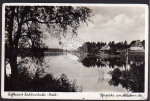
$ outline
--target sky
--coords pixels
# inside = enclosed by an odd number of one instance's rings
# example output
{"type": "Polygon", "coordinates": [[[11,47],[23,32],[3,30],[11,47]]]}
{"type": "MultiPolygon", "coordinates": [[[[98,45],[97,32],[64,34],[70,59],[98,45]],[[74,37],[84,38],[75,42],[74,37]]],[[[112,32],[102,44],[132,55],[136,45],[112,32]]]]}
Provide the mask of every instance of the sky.
{"type": "MultiPolygon", "coordinates": [[[[128,7],[124,6],[91,6],[93,7],[89,7],[92,11],[92,13],[91,22],[88,22],[88,25],[84,24],[81,24],[77,31],[77,37],[80,38],[86,42],[88,41],[91,42],[99,42],[97,41],[108,42],[113,41],[117,42],[122,41],[124,42],[125,40],[129,43],[134,40],[141,40],[141,41],[145,39],[145,8],[143,7],[138,7],[132,6],[128,7]]],[[[52,39],[49,34],[46,40],[43,41],[51,48],[60,48],[62,47],[59,43],[58,39],[52,39]]],[[[72,37],[71,34],[72,33],[68,33],[66,38],[62,38],[61,41],[62,42],[64,43],[67,39],[72,37]]],[[[47,33],[46,31],[45,33],[47,33]]]]}

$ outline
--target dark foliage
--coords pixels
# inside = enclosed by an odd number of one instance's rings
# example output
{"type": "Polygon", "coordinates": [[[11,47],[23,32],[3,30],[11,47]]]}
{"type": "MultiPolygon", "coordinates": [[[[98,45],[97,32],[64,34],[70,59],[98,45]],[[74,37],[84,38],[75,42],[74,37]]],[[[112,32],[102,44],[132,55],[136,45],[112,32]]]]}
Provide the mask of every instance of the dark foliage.
{"type": "Polygon", "coordinates": [[[42,91],[46,92],[44,91],[51,92],[73,92],[77,91],[78,87],[75,82],[71,82],[68,80],[66,75],[64,74],[61,75],[60,78],[56,78],[51,74],[47,74],[43,76],[40,76],[40,73],[38,72],[37,71],[34,77],[30,77],[27,70],[24,69],[24,70],[20,72],[18,76],[15,80],[13,79],[10,78],[12,77],[7,77],[6,75],[5,80],[5,90],[8,91],[42,91]]]}
{"type": "Polygon", "coordinates": [[[134,63],[130,64],[130,68],[129,69],[121,70],[118,68],[117,68],[110,72],[110,74],[112,77],[112,79],[108,82],[109,84],[114,86],[118,86],[119,84],[123,86],[122,87],[127,89],[128,91],[137,92],[144,92],[144,76],[145,72],[144,71],[144,66],[145,68],[144,62],[142,57],[139,58],[135,57],[134,60],[132,56],[131,61],[134,63]]]}
{"type": "Polygon", "coordinates": [[[44,29],[49,32],[50,36],[54,38],[61,39],[61,37],[65,37],[68,30],[68,29],[71,31],[72,35],[77,35],[76,31],[78,27],[79,27],[81,23],[86,23],[91,19],[89,19],[91,15],[89,14],[92,12],[89,8],[85,7],[81,7],[63,6],[6,6],[5,9],[5,54],[6,61],[7,59],[10,64],[11,70],[12,72],[11,77],[12,75],[12,79],[17,77],[18,73],[17,55],[18,56],[19,55],[23,57],[27,56],[31,56],[35,58],[34,59],[38,58],[43,55],[41,49],[46,47],[42,40],[46,38],[46,35],[44,35],[42,30],[40,29],[44,29]],[[29,51],[26,50],[28,47],[29,51]]]}
{"type": "Polygon", "coordinates": [[[101,58],[90,56],[92,57],[86,57],[82,62],[82,64],[86,67],[90,68],[91,67],[97,67],[106,68],[104,67],[109,66],[110,68],[114,68],[114,70],[109,72],[110,76],[111,74],[111,79],[107,82],[111,85],[116,86],[122,85],[121,86],[129,91],[136,92],[144,92],[144,73],[145,68],[144,61],[144,56],[142,55],[133,55],[128,57],[128,61],[126,65],[126,59],[125,57],[117,58],[101,58]],[[127,66],[128,64],[130,68],[127,68],[127,66]]]}
{"type": "Polygon", "coordinates": [[[100,58],[92,56],[90,57],[86,57],[83,61],[82,59],[82,64],[86,67],[95,67],[95,66],[99,67],[103,68],[101,67],[107,67],[105,66],[109,65],[109,67],[114,68],[115,66],[119,66],[120,67],[125,66],[125,61],[121,60],[123,59],[117,58],[100,58]]]}
{"type": "MultiPolygon", "coordinates": [[[[118,55],[119,53],[116,52],[119,51],[124,51],[131,47],[136,41],[137,40],[133,40],[129,45],[127,42],[128,41],[120,42],[116,43],[113,41],[108,42],[108,44],[105,42],[96,42],[98,43],[92,42],[84,42],[86,43],[82,45],[84,46],[81,47],[86,47],[84,45],[86,45],[88,52],[88,53],[93,54],[97,54],[101,48],[107,45],[111,48],[108,50],[106,50],[108,51],[104,53],[106,53],[114,55],[118,55]]],[[[145,40],[144,40],[141,42],[144,47],[145,45],[145,40]]]]}

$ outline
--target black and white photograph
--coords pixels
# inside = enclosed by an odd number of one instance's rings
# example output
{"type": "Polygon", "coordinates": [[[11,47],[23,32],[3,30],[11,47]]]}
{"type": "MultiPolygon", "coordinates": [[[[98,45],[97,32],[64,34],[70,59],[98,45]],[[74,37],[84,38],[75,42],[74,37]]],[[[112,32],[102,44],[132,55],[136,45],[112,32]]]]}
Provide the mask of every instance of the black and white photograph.
{"type": "Polygon", "coordinates": [[[3,5],[2,26],[2,71],[1,75],[2,87],[1,85],[2,98],[49,99],[107,99],[111,100],[116,99],[147,99],[148,87],[148,6],[143,4],[89,4],[59,4],[19,3],[5,3],[3,5]]]}

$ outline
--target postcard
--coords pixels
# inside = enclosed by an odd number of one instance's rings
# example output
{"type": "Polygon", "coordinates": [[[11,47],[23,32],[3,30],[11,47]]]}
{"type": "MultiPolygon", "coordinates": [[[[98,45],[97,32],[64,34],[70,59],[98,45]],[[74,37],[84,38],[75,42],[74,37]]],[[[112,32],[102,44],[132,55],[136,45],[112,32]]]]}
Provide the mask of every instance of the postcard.
{"type": "Polygon", "coordinates": [[[148,5],[142,4],[85,4],[80,3],[76,4],[68,3],[4,3],[2,11],[2,36],[1,77],[1,97],[5,99],[63,99],[86,100],[146,100],[148,97],[148,21],[148,5]]]}

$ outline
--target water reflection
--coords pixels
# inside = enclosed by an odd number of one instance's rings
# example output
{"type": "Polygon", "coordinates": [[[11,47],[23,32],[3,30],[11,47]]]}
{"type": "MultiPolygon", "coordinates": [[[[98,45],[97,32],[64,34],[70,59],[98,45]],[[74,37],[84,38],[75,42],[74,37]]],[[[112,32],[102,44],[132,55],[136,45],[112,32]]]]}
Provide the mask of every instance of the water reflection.
{"type": "Polygon", "coordinates": [[[90,57],[85,58],[82,62],[82,64],[86,67],[93,67],[106,68],[104,67],[109,66],[109,68],[114,68],[114,69],[109,71],[109,76],[110,74],[111,78],[110,80],[107,80],[110,86],[116,86],[116,87],[120,85],[128,91],[135,92],[144,92],[144,66],[145,68],[144,60],[144,56],[131,56],[127,57],[119,57],[115,58],[110,57],[106,58],[90,57]]]}
{"type": "Polygon", "coordinates": [[[86,67],[96,67],[94,66],[101,67],[106,67],[107,65],[112,68],[114,68],[116,66],[121,66],[119,67],[125,66],[126,62],[125,64],[125,61],[123,61],[119,58],[102,58],[92,57],[89,57],[85,58],[82,62],[82,64],[86,67]]]}
{"type": "MultiPolygon", "coordinates": [[[[144,66],[145,68],[144,60],[144,56],[140,56],[118,57],[108,57],[102,58],[96,57],[90,56],[92,57],[87,57],[82,61],[76,64],[74,64],[66,60],[61,54],[57,55],[53,54],[52,55],[47,54],[44,58],[42,58],[43,63],[41,65],[41,60],[35,61],[30,61],[35,59],[33,59],[24,58],[21,63],[20,67],[29,67],[29,69],[32,69],[30,75],[31,76],[37,74],[33,71],[37,71],[37,68],[44,68],[44,72],[47,74],[53,74],[55,78],[60,78],[60,75],[65,74],[69,82],[73,82],[76,81],[76,83],[75,84],[81,89],[77,91],[88,92],[129,92],[127,91],[136,92],[144,92],[144,66]],[[25,59],[29,60],[25,62],[25,59]]],[[[52,83],[48,83],[45,80],[45,84],[47,83],[47,85],[52,85],[52,83]]],[[[39,88],[39,85],[37,85],[37,88],[39,88]]],[[[73,83],[68,84],[71,84],[71,87],[73,83]]],[[[33,84],[37,84],[39,83],[35,83],[33,84]]],[[[56,83],[59,84],[61,83],[56,83]]]]}

